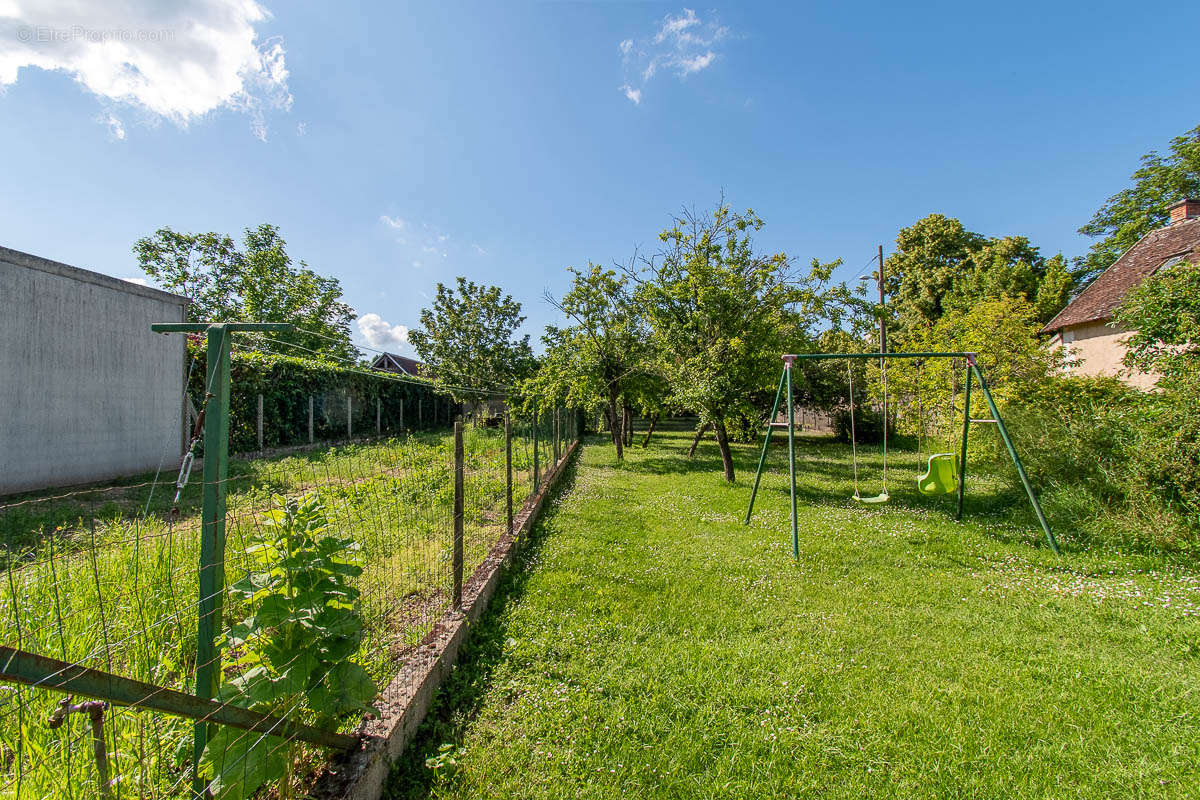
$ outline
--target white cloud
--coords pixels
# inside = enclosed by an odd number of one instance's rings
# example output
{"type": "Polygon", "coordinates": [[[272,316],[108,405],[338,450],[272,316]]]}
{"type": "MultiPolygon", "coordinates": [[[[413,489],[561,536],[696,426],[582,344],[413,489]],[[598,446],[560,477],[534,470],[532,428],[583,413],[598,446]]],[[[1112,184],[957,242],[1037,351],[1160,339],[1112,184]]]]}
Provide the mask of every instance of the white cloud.
{"type": "Polygon", "coordinates": [[[715,58],[715,54],[711,50],[702,55],[697,55],[693,57],[681,59],[679,63],[682,75],[685,75],[700,71],[708,67],[715,58]]]}
{"type": "Polygon", "coordinates": [[[720,57],[715,46],[730,36],[730,30],[713,19],[703,20],[693,9],[684,8],[681,14],[665,16],[651,37],[642,40],[624,39],[617,45],[622,55],[622,67],[627,81],[619,88],[634,105],[640,104],[645,86],[662,70],[672,71],[681,79],[705,70],[720,57]]]}
{"type": "Polygon", "coordinates": [[[401,325],[393,325],[382,319],[380,315],[372,312],[368,313],[357,319],[357,325],[360,332],[371,348],[383,350],[398,350],[408,342],[408,327],[401,325]]]}
{"type": "Polygon", "coordinates": [[[151,285],[148,279],[139,277],[125,277],[121,280],[134,284],[147,287],[151,285]]]}
{"type": "Polygon", "coordinates": [[[297,136],[304,136],[307,131],[307,122],[302,121],[297,123],[297,136]]]}
{"type": "Polygon", "coordinates": [[[266,112],[291,109],[285,46],[280,38],[261,39],[256,28],[270,19],[270,12],[253,0],[184,0],[167,4],[156,0],[125,0],[119,3],[83,2],[79,0],[0,0],[0,89],[17,81],[22,69],[34,68],[65,73],[102,100],[127,105],[153,119],[167,119],[182,126],[222,108],[248,114],[253,135],[266,140],[266,112]]]}
{"type": "Polygon", "coordinates": [[[380,215],[380,221],[387,226],[399,230],[404,230],[407,226],[407,222],[402,218],[385,215],[380,215]]]}
{"type": "Polygon", "coordinates": [[[682,36],[691,36],[686,33],[687,29],[698,25],[700,22],[693,9],[684,8],[682,16],[672,17],[668,14],[654,38],[654,43],[661,43],[670,38],[677,39],[682,36]]]}
{"type": "Polygon", "coordinates": [[[487,251],[477,243],[473,243],[472,248],[480,255],[488,255],[487,251]]]}
{"type": "Polygon", "coordinates": [[[110,138],[119,141],[125,139],[126,133],[123,122],[111,111],[106,111],[99,116],[96,120],[108,127],[110,138]]]}

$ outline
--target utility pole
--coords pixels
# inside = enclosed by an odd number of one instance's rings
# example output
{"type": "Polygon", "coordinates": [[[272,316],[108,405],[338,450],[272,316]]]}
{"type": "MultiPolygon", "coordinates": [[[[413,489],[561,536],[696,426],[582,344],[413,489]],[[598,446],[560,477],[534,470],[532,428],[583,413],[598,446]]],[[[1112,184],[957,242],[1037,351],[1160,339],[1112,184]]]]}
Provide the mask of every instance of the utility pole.
{"type": "Polygon", "coordinates": [[[880,353],[882,354],[887,352],[886,341],[886,313],[884,282],[884,265],[883,248],[881,244],[878,247],[878,285],[880,309],[879,331],[880,353]]]}

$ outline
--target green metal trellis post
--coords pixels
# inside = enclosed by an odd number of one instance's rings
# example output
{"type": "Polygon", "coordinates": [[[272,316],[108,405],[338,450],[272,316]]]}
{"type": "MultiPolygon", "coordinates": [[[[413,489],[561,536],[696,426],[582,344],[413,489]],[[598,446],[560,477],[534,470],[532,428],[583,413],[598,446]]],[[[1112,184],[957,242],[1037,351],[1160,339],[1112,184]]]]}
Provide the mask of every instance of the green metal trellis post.
{"type": "MultiPolygon", "coordinates": [[[[229,435],[230,364],[232,333],[246,331],[293,331],[295,326],[284,323],[162,323],[150,325],[152,331],[162,333],[207,333],[207,345],[204,450],[203,488],[195,681],[195,696],[208,701],[215,697],[221,675],[219,650],[216,641],[221,626],[224,585],[224,561],[229,435]]],[[[199,764],[208,740],[209,722],[197,721],[194,727],[194,762],[193,793],[196,798],[207,797],[207,783],[199,774],[199,764]]]]}

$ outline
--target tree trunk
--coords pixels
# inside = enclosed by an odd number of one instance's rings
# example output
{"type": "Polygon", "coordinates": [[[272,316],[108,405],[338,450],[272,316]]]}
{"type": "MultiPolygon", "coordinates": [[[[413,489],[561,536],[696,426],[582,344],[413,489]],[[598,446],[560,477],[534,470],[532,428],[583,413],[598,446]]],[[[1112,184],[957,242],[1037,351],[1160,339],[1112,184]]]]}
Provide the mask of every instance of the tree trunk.
{"type": "Polygon", "coordinates": [[[694,439],[688,451],[688,457],[690,458],[694,457],[695,452],[700,441],[711,425],[711,423],[705,423],[697,429],[694,439]]]}
{"type": "Polygon", "coordinates": [[[646,448],[653,432],[659,419],[660,415],[659,413],[655,413],[651,419],[648,429],[641,444],[642,448],[646,448]]]}
{"type": "Polygon", "coordinates": [[[727,433],[723,420],[718,420],[714,424],[718,445],[721,453],[725,480],[730,483],[734,482],[735,478],[731,452],[729,445],[727,433]]]}
{"type": "Polygon", "coordinates": [[[609,397],[609,407],[608,412],[609,416],[612,421],[612,437],[616,450],[616,455],[619,462],[623,458],[624,432],[622,422],[622,416],[618,413],[617,398],[616,391],[611,391],[609,397]]]}
{"type": "Polygon", "coordinates": [[[625,446],[632,446],[633,442],[633,432],[632,409],[627,404],[623,410],[623,426],[625,437],[625,446]]]}

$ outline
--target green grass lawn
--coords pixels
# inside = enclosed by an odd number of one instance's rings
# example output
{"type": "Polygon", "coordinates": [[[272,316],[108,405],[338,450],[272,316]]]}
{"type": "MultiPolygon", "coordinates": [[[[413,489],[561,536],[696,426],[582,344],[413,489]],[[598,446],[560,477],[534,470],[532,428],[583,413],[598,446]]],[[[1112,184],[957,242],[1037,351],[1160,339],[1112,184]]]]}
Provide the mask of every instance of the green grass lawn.
{"type": "MultiPolygon", "coordinates": [[[[952,497],[926,498],[915,493],[915,454],[893,458],[892,504],[867,508],[853,503],[849,448],[807,440],[800,452],[800,559],[793,561],[788,527],[785,449],[774,449],[753,524],[741,524],[757,453],[751,445],[737,447],[738,484],[724,486],[715,445],[706,442],[691,462],[684,454],[689,434],[677,431],[630,450],[627,464],[615,466],[612,449],[593,439],[569,484],[480,623],[415,742],[391,776],[390,797],[680,797],[963,798],[1200,797],[1200,581],[1195,570],[1154,556],[1084,551],[1061,529],[1062,558],[1042,546],[1032,516],[1001,478],[973,478],[965,523],[952,522],[952,497]]],[[[878,453],[865,463],[863,494],[878,492],[878,453]]]]}

